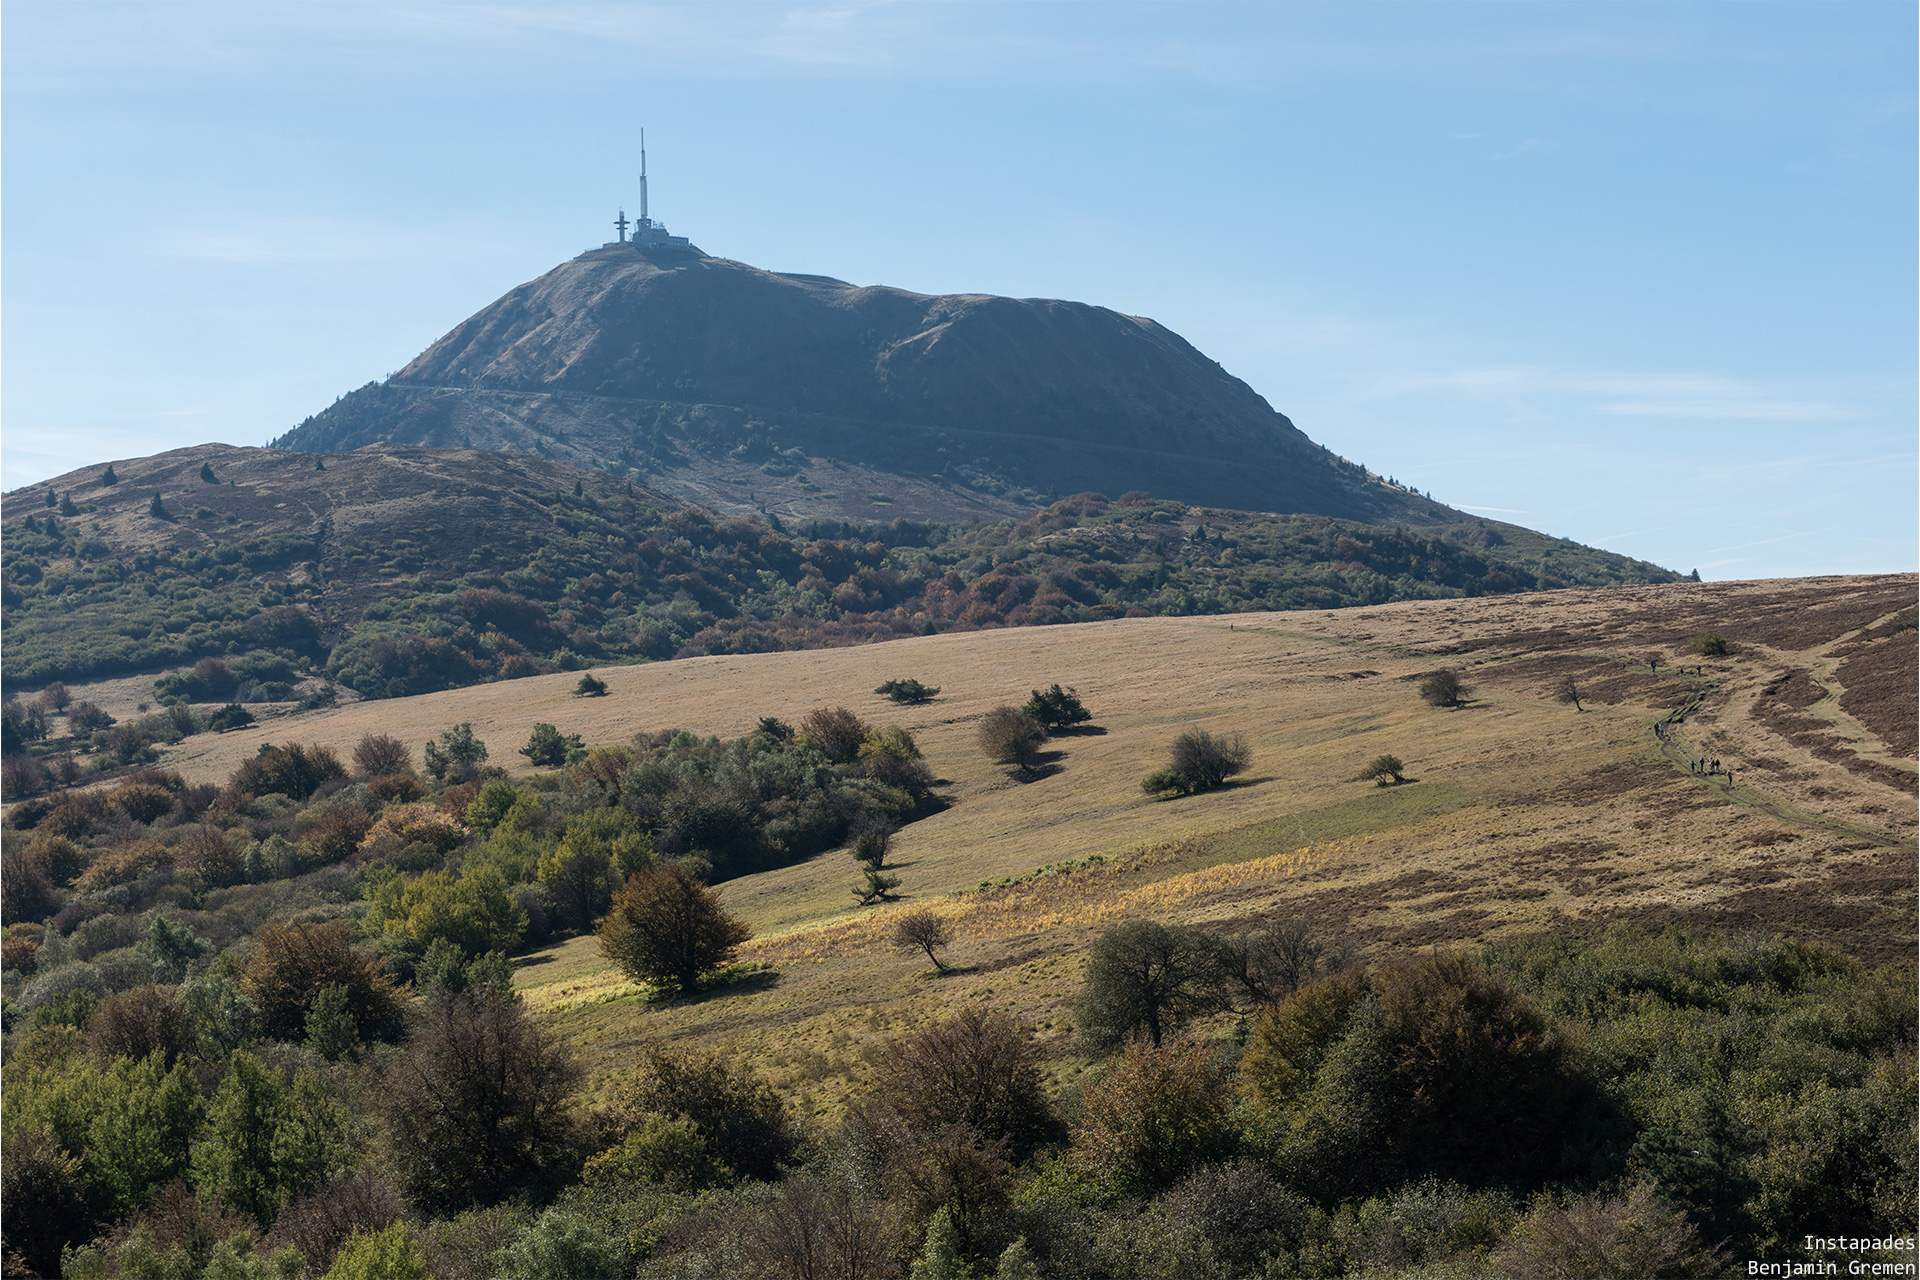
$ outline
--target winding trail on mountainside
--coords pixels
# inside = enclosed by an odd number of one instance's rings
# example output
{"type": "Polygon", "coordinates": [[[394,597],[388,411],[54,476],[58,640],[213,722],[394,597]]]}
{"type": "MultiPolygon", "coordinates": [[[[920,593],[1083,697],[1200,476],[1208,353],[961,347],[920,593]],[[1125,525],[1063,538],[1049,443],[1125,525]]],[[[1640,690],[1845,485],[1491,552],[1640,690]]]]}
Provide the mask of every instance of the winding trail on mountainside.
{"type": "MultiPolygon", "coordinates": [[[[1713,682],[1703,681],[1694,685],[1694,697],[1653,725],[1654,739],[1663,757],[1677,770],[1685,773],[1731,802],[1756,810],[1787,824],[1863,840],[1885,848],[1914,849],[1914,843],[1865,828],[1833,820],[1809,817],[1787,806],[1784,802],[1768,798],[1748,788],[1737,788],[1730,777],[1716,782],[1720,775],[1695,772],[1691,766],[1698,758],[1671,734],[1661,732],[1661,726],[1683,724],[1686,719],[1704,706],[1708,697],[1720,687],[1713,682]]],[[[1817,648],[1822,653],[1859,632],[1854,631],[1817,648]]],[[[1863,734],[1867,731],[1843,713],[1839,713],[1863,734]]]]}

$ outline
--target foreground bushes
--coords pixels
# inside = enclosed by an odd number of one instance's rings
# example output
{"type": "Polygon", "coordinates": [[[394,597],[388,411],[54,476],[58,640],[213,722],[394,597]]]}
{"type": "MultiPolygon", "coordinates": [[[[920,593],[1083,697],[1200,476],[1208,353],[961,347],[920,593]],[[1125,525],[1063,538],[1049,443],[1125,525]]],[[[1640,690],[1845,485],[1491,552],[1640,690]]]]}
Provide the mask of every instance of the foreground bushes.
{"type": "Polygon", "coordinates": [[[427,790],[403,745],[371,740],[353,754],[362,774],[319,778],[312,750],[279,749],[253,772],[301,790],[197,789],[153,771],[105,795],[73,795],[6,836],[6,873],[33,871],[40,918],[7,925],[8,1023],[0,1117],[8,1247],[37,1267],[88,1275],[795,1275],[1032,1277],[1697,1275],[1736,1257],[1795,1258],[1808,1232],[1896,1233],[1913,1218],[1916,1003],[1911,969],[1872,971],[1820,947],[1683,930],[1512,941],[1472,954],[1379,957],[1373,966],[1296,920],[1235,934],[1136,919],[1092,944],[1071,1028],[1090,1061],[1056,1091],[1042,1055],[1068,1046],[983,1000],[864,1047],[843,1123],[816,1097],[785,1097],[743,1061],[643,1045],[586,1099],[577,1066],[552,1028],[513,999],[510,947],[555,927],[637,934],[646,902],[685,925],[636,970],[660,987],[696,985],[738,939],[701,876],[850,836],[884,858],[882,819],[928,804],[912,738],[827,707],[793,731],[773,720],[733,742],[654,734],[520,784],[486,771],[427,790]]]}

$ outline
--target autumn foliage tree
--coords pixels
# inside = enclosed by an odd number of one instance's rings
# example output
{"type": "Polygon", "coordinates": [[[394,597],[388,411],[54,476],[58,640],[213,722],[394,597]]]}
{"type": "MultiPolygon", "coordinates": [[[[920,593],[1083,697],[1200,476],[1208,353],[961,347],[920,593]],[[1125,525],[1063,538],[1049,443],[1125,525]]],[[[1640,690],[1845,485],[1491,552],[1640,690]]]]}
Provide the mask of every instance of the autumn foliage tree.
{"type": "Polygon", "coordinates": [[[798,736],[801,741],[815,747],[834,764],[850,763],[857,759],[861,746],[871,731],[870,727],[846,707],[818,708],[808,713],[800,722],[798,736]]]}
{"type": "Polygon", "coordinates": [[[1024,775],[1030,773],[1047,738],[1046,728],[1029,714],[1013,706],[1000,706],[989,711],[982,719],[976,733],[977,740],[982,751],[994,762],[1016,765],[1024,775]]]}
{"type": "Polygon", "coordinates": [[[283,794],[294,800],[306,800],[325,782],[345,776],[345,770],[332,750],[318,745],[306,746],[291,744],[283,747],[268,744],[261,747],[255,757],[244,762],[231,778],[228,788],[236,794],[249,795],[283,794]]]}
{"type": "Polygon", "coordinates": [[[890,1111],[911,1130],[931,1134],[951,1125],[968,1125],[990,1141],[1005,1141],[1013,1154],[1024,1156],[1049,1136],[1056,1124],[1047,1097],[1033,1025],[1000,1010],[969,1004],[953,1015],[893,1043],[880,1059],[874,1082],[873,1103],[890,1111]]]}
{"type": "Polygon", "coordinates": [[[309,1009],[322,990],[335,984],[346,987],[348,1008],[363,1040],[390,1039],[401,1029],[403,1003],[391,979],[371,956],[351,945],[352,924],[343,920],[319,925],[267,925],[256,934],[254,951],[241,968],[243,989],[256,1006],[260,1032],[271,1039],[303,1040],[309,1009]]]}
{"type": "Polygon", "coordinates": [[[410,750],[403,741],[391,735],[375,733],[363,736],[352,752],[356,768],[360,774],[370,777],[413,773],[414,766],[410,750]]]}
{"type": "Polygon", "coordinates": [[[1083,1093],[1080,1120],[1073,1133],[1072,1161],[1095,1177],[1129,1191],[1148,1191],[1168,1186],[1195,1167],[1233,1154],[1234,1134],[1226,1075],[1207,1046],[1187,1041],[1157,1046],[1135,1039],[1101,1080],[1083,1093]]]}
{"type": "Polygon", "coordinates": [[[684,993],[696,989],[701,974],[729,962],[738,946],[752,937],[750,928],[724,910],[717,895],[681,864],[671,862],[637,871],[616,894],[598,934],[603,952],[637,981],[672,985],[684,993]]]}

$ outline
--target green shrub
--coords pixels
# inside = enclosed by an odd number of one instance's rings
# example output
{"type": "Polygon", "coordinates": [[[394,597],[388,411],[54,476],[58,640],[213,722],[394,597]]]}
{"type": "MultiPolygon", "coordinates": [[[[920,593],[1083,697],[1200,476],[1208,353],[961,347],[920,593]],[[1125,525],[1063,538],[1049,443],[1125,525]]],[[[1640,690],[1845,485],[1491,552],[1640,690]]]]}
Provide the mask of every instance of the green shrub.
{"type": "Polygon", "coordinates": [[[378,1232],[355,1232],[325,1275],[324,1280],[430,1280],[431,1274],[409,1228],[403,1223],[396,1223],[378,1232]]]}
{"type": "Polygon", "coordinates": [[[1172,744],[1169,765],[1143,780],[1142,789],[1151,795],[1171,791],[1184,796],[1218,788],[1230,777],[1244,772],[1251,764],[1251,751],[1240,734],[1217,736],[1203,730],[1190,730],[1179,735],[1172,744]]]}
{"type": "Polygon", "coordinates": [[[939,687],[925,685],[916,679],[897,679],[884,682],[873,691],[877,694],[884,696],[897,703],[912,705],[929,701],[940,692],[939,687]]]}
{"type": "Polygon", "coordinates": [[[629,1273],[629,1253],[624,1241],[605,1233],[586,1218],[563,1209],[549,1209],[518,1241],[495,1256],[495,1280],[624,1280],[629,1273]]]}

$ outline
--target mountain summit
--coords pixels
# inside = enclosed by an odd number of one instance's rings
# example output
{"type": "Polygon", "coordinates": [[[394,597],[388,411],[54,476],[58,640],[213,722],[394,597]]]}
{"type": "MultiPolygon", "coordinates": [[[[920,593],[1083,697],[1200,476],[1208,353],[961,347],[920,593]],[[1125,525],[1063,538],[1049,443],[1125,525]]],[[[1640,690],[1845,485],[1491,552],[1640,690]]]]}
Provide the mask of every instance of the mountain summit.
{"type": "Polygon", "coordinates": [[[1159,323],[1083,303],[977,295],[933,295],[768,270],[686,249],[618,242],[585,253],[511,292],[449,332],[385,384],[368,384],[274,443],[303,451],[340,451],[375,442],[531,450],[561,461],[642,475],[650,485],[724,510],[867,517],[980,518],[1014,514],[1073,491],[1142,491],[1193,503],[1250,510],[1311,513],[1382,524],[1441,525],[1467,518],[1366,472],[1314,443],[1242,381],[1159,323]]]}

